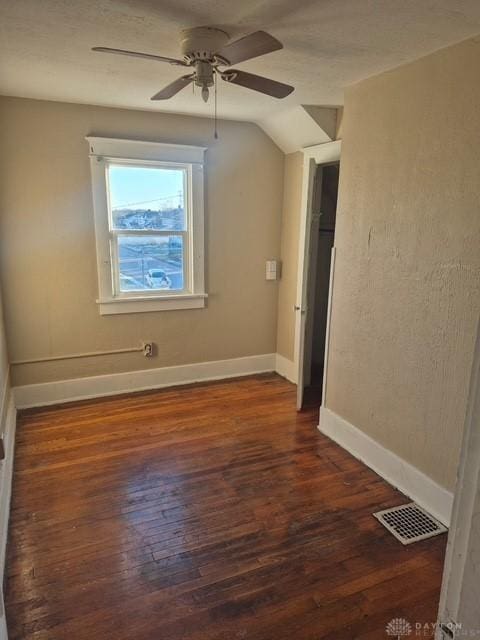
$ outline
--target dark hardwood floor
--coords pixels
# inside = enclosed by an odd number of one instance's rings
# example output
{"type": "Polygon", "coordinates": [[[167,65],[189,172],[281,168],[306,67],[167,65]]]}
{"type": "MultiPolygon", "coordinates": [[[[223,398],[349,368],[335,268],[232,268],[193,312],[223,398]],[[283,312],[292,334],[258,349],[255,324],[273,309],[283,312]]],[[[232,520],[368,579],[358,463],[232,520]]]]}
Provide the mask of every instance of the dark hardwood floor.
{"type": "Polygon", "coordinates": [[[295,388],[278,376],[268,375],[72,404],[22,412],[19,418],[8,561],[7,612],[11,639],[61,640],[328,640],[388,638],[384,627],[393,617],[403,617],[414,623],[431,623],[435,621],[446,536],[403,547],[372,516],[372,511],[403,503],[406,498],[358,461],[317,431],[317,406],[295,413],[295,388]]]}

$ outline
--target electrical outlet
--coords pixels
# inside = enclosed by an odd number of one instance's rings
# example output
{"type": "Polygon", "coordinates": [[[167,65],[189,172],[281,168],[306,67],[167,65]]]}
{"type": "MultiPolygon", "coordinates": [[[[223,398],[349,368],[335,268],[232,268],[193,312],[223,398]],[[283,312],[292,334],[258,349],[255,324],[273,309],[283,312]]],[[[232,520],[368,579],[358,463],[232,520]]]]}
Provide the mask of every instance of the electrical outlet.
{"type": "Polygon", "coordinates": [[[153,355],[154,347],[154,343],[152,342],[143,342],[142,346],[143,352],[143,356],[146,357],[152,357],[153,355]]]}

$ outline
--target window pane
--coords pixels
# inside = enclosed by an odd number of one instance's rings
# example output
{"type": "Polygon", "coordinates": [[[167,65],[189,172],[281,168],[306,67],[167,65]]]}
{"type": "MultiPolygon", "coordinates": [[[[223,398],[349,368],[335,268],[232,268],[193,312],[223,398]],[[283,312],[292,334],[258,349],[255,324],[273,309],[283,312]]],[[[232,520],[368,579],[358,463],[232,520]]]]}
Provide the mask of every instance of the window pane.
{"type": "Polygon", "coordinates": [[[183,267],[183,237],[178,235],[162,236],[123,236],[118,236],[119,276],[121,292],[136,290],[184,290],[183,267]]]}
{"type": "Polygon", "coordinates": [[[112,216],[112,224],[114,229],[124,229],[185,230],[185,213],[184,209],[185,195],[185,169],[155,168],[120,165],[109,165],[108,170],[109,199],[112,216]]]}

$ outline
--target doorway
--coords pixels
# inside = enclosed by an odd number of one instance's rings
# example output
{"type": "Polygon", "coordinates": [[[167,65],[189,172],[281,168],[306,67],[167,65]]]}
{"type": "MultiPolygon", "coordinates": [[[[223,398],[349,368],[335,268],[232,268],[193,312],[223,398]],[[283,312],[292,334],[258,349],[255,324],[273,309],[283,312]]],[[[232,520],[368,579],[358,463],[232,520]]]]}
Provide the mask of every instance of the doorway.
{"type": "Polygon", "coordinates": [[[313,187],[312,205],[307,278],[307,303],[305,307],[305,339],[303,357],[303,386],[302,401],[299,410],[305,404],[321,404],[324,373],[331,268],[335,229],[339,175],[339,162],[316,166],[313,187]]]}
{"type": "MultiPolygon", "coordinates": [[[[341,140],[304,148],[302,196],[299,238],[297,288],[296,302],[294,308],[295,316],[294,368],[297,385],[297,410],[303,407],[305,388],[310,386],[312,373],[312,361],[319,362],[318,350],[313,359],[313,346],[325,355],[324,361],[328,363],[328,334],[330,306],[329,302],[333,284],[335,249],[333,245],[334,235],[334,224],[336,208],[336,198],[341,148],[341,140]],[[325,205],[330,215],[322,211],[322,192],[331,189],[332,177],[335,183],[334,196],[334,208],[328,206],[326,198],[325,205]],[[326,265],[328,263],[329,283],[325,296],[325,286],[322,295],[317,295],[316,288],[321,286],[322,277],[317,278],[317,272],[320,268],[325,277],[326,265]],[[326,329],[319,329],[321,336],[317,331],[317,324],[322,317],[326,329]],[[323,300],[323,316],[320,308],[317,314],[313,313],[317,305],[320,307],[323,300]],[[324,171],[327,183],[323,186],[324,171]]],[[[326,379],[324,367],[320,366],[322,379],[326,379]]],[[[314,375],[318,380],[318,367],[314,375]]]]}

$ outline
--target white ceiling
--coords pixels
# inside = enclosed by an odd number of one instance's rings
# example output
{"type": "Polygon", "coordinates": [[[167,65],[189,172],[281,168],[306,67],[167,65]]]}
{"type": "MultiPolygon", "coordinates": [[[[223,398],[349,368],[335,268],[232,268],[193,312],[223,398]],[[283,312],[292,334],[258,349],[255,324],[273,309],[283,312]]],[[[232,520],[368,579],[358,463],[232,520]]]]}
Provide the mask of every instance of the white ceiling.
{"type": "Polygon", "coordinates": [[[219,92],[219,117],[258,121],[296,105],[342,105],[344,86],[480,33],[480,1],[473,0],[40,0],[0,0],[0,93],[9,95],[113,106],[212,115],[213,104],[204,105],[199,95],[192,96],[191,89],[186,89],[168,102],[151,103],[149,97],[182,73],[181,69],[156,62],[90,52],[92,45],[131,49],[174,57],[179,57],[178,31],[185,27],[207,25],[222,27],[235,38],[259,29],[268,31],[284,43],[285,49],[237,66],[243,69],[292,84],[297,88],[291,96],[279,101],[236,86],[221,84],[219,92]]]}

